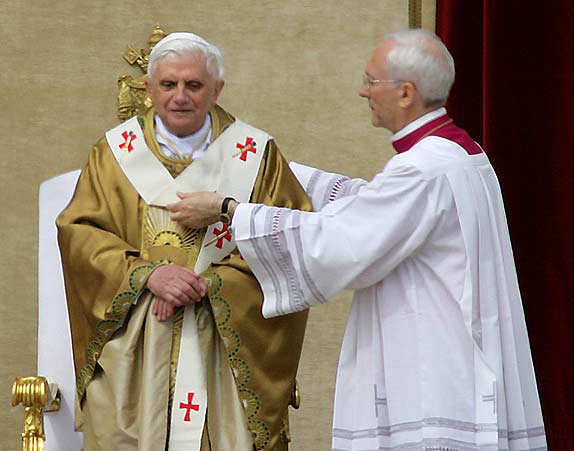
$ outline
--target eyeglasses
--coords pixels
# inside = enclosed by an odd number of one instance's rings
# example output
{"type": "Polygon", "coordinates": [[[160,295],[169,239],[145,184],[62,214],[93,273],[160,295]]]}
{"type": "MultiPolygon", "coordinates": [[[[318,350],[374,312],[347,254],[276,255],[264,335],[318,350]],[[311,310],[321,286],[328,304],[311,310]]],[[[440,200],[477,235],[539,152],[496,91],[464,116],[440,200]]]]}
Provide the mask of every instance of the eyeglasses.
{"type": "Polygon", "coordinates": [[[403,82],[403,80],[393,79],[369,79],[367,75],[363,75],[362,78],[362,85],[363,87],[367,87],[369,89],[374,86],[380,83],[398,83],[403,82]]]}

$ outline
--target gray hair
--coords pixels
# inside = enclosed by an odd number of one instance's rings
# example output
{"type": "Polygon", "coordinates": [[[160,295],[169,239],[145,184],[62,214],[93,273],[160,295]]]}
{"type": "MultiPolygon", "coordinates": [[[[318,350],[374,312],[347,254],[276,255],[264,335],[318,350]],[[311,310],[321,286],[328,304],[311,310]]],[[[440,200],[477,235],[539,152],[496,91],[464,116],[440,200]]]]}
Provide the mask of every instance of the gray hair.
{"type": "Polygon", "coordinates": [[[224,67],[222,54],[219,49],[202,38],[192,33],[171,33],[156,44],[150,54],[147,70],[148,79],[151,79],[153,72],[159,61],[170,55],[196,54],[199,53],[204,57],[208,73],[217,81],[222,80],[224,76],[224,67]]]}
{"type": "Polygon", "coordinates": [[[387,74],[389,78],[413,82],[422,98],[425,107],[441,105],[445,104],[455,77],[455,67],[453,58],[444,43],[433,33],[420,29],[404,29],[388,33],[384,37],[384,41],[390,41],[396,44],[388,53],[386,62],[387,74]]]}

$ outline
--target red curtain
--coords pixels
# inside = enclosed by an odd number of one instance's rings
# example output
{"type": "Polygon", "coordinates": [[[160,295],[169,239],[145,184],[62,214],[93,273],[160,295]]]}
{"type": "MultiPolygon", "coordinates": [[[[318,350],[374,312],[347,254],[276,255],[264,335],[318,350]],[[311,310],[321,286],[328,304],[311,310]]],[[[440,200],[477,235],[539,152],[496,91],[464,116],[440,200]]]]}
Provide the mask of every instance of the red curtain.
{"type": "Polygon", "coordinates": [[[456,80],[447,108],[457,124],[465,128],[483,145],[497,172],[502,187],[521,289],[550,451],[574,451],[574,330],[574,220],[574,2],[567,0],[531,2],[511,0],[437,0],[437,33],[453,53],[457,70],[456,80]]]}

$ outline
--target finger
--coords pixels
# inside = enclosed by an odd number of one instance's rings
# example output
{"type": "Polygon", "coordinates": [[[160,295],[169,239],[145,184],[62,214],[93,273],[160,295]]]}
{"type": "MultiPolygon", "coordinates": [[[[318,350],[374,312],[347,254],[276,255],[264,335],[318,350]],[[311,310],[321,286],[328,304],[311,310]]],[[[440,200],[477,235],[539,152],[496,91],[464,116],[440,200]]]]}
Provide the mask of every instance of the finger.
{"type": "Polygon", "coordinates": [[[165,303],[165,302],[159,299],[158,298],[157,305],[157,319],[162,322],[163,307],[165,303]]]}
{"type": "Polygon", "coordinates": [[[207,284],[198,274],[191,270],[190,270],[186,279],[188,283],[194,290],[199,296],[203,297],[207,295],[208,289],[207,284]]]}
{"type": "Polygon", "coordinates": [[[207,286],[204,280],[199,277],[196,277],[191,283],[192,288],[193,288],[198,295],[203,298],[207,293],[207,286]]]}
{"type": "Polygon", "coordinates": [[[175,221],[181,221],[185,219],[185,215],[184,212],[178,211],[172,211],[172,213],[170,216],[171,219],[175,221]]]}
{"type": "Polygon", "coordinates": [[[174,202],[167,205],[166,204],[166,209],[167,209],[172,212],[179,211],[181,211],[184,207],[184,205],[182,205],[182,201],[177,201],[179,202],[174,202]]]}
{"type": "Polygon", "coordinates": [[[177,192],[177,196],[182,200],[192,196],[193,193],[177,192]]]}
{"type": "Polygon", "coordinates": [[[198,297],[190,287],[185,287],[173,295],[171,299],[171,304],[175,307],[179,307],[187,305],[194,301],[198,297]]]}
{"type": "Polygon", "coordinates": [[[185,299],[181,297],[178,299],[186,301],[186,303],[195,302],[199,302],[205,295],[207,291],[204,282],[198,280],[194,280],[189,282],[187,286],[183,288],[182,294],[185,299]]]}
{"type": "Polygon", "coordinates": [[[166,315],[166,319],[168,319],[172,317],[174,313],[175,308],[171,305],[170,304],[166,304],[166,310],[167,314],[166,315]]]}
{"type": "Polygon", "coordinates": [[[195,225],[192,219],[184,212],[179,212],[177,213],[173,213],[170,217],[171,220],[180,224],[181,225],[190,227],[194,227],[195,225]]]}
{"type": "Polygon", "coordinates": [[[162,302],[161,305],[161,321],[165,321],[167,318],[167,308],[168,304],[166,302],[162,302]]]}

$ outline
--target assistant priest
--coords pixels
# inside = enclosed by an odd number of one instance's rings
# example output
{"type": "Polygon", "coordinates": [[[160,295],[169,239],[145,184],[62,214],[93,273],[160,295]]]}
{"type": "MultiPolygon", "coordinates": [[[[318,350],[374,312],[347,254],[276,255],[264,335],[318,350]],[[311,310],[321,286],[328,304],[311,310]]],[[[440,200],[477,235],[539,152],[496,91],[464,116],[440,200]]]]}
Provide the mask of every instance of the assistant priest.
{"type": "MultiPolygon", "coordinates": [[[[294,166],[317,212],[305,212],[232,201],[228,201],[239,250],[251,266],[262,287],[265,297],[263,311],[266,317],[289,314],[325,302],[342,289],[356,290],[343,342],[336,386],[333,428],[333,450],[382,450],[447,451],[547,450],[542,417],[524,317],[501,193],[496,175],[483,149],[452,121],[443,107],[454,78],[454,61],[443,43],[433,34],[420,30],[400,30],[387,35],[369,61],[359,94],[369,101],[373,125],[390,129],[396,154],[370,182],[355,180],[300,166],[294,166]]],[[[196,193],[169,207],[178,222],[195,226],[214,221],[225,193],[196,193]]]]}

